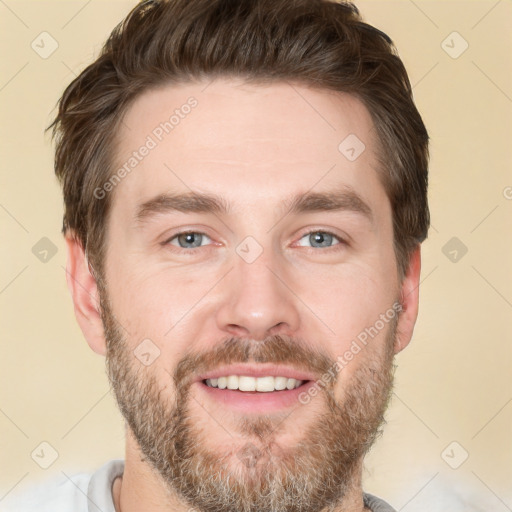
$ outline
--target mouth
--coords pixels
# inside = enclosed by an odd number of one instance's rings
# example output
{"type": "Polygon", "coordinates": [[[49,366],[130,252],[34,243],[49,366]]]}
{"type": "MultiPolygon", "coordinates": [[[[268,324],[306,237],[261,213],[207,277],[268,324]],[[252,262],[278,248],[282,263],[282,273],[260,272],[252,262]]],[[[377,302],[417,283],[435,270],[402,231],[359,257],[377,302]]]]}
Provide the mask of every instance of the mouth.
{"type": "Polygon", "coordinates": [[[290,368],[265,365],[241,365],[221,368],[217,370],[199,378],[196,382],[201,392],[211,400],[226,407],[245,413],[265,414],[300,405],[299,396],[314,384],[314,376],[310,374],[290,368]]]}
{"type": "Polygon", "coordinates": [[[301,386],[305,381],[283,376],[269,376],[255,377],[243,375],[229,375],[216,378],[204,379],[203,383],[210,387],[221,389],[236,390],[243,392],[272,392],[277,391],[292,390],[301,386]]]}

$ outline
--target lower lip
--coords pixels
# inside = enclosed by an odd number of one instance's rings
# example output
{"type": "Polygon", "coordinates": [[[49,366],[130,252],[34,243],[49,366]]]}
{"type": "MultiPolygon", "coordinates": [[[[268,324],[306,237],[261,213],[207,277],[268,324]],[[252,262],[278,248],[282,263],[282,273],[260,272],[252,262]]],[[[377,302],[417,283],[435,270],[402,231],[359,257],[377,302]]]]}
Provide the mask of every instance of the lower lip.
{"type": "Polygon", "coordinates": [[[303,393],[307,392],[310,387],[314,385],[314,381],[307,381],[297,388],[290,390],[286,390],[270,392],[244,392],[236,390],[222,389],[207,386],[203,381],[197,382],[199,387],[210,399],[243,413],[249,413],[264,414],[302,405],[298,397],[303,393]]]}

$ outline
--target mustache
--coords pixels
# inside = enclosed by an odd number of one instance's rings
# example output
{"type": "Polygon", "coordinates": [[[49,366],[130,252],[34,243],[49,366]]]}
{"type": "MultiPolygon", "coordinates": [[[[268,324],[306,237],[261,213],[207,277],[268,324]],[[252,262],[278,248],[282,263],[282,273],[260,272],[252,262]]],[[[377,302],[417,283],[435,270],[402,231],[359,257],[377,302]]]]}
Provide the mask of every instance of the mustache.
{"type": "Polygon", "coordinates": [[[308,344],[302,339],[281,335],[273,335],[258,341],[252,339],[232,337],[225,339],[212,349],[201,352],[191,352],[182,358],[177,365],[173,373],[173,379],[177,389],[190,385],[197,374],[213,370],[222,365],[253,362],[260,363],[286,364],[301,370],[312,372],[320,377],[335,365],[335,360],[315,345],[308,344]]]}

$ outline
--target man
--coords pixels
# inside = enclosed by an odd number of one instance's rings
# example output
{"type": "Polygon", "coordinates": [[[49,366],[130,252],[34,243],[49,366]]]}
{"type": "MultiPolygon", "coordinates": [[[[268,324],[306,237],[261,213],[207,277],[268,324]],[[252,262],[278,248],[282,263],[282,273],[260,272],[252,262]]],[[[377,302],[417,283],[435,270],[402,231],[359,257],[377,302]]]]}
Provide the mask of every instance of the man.
{"type": "Polygon", "coordinates": [[[426,238],[429,224],[427,197],[428,135],[414,104],[406,72],[387,35],[364,23],[353,5],[321,0],[157,0],[141,2],[112,33],[99,58],[69,85],[62,97],[53,127],[57,142],[55,166],[65,196],[64,232],[68,250],[67,276],[78,322],[92,350],[105,356],[109,378],[126,425],[126,460],[109,462],[91,476],[83,476],[34,506],[38,510],[165,511],[384,512],[393,508],[361,490],[362,460],[378,434],[392,388],[394,355],[409,343],[417,316],[421,242],[426,238]]]}

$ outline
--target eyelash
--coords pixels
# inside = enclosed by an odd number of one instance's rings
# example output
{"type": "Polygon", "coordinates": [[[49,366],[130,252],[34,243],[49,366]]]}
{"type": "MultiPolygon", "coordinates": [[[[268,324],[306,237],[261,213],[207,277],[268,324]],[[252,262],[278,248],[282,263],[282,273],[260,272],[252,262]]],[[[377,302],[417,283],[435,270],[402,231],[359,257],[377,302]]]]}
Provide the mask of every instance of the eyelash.
{"type": "Polygon", "coordinates": [[[195,230],[187,230],[185,231],[179,232],[173,235],[162,243],[163,246],[167,246],[171,245],[173,248],[173,250],[179,253],[190,254],[196,249],[201,248],[208,247],[210,244],[206,246],[200,246],[196,248],[185,248],[177,246],[171,244],[171,242],[179,237],[184,235],[191,234],[201,235],[205,236],[211,240],[211,238],[203,232],[195,230]]]}
{"type": "Polygon", "coordinates": [[[304,248],[313,250],[322,249],[326,251],[340,250],[341,246],[346,246],[347,242],[342,238],[338,235],[328,230],[314,229],[302,234],[298,240],[300,241],[305,237],[318,233],[331,236],[339,242],[329,247],[319,248],[303,246],[298,246],[304,248]]]}
{"type": "MultiPolygon", "coordinates": [[[[302,234],[298,240],[299,241],[305,237],[317,233],[331,236],[339,242],[329,247],[320,248],[304,246],[298,246],[300,247],[318,252],[318,249],[323,249],[323,252],[339,250],[343,247],[348,245],[347,241],[331,231],[325,230],[314,229],[302,234]]],[[[171,242],[181,236],[189,234],[196,234],[205,236],[211,240],[211,238],[203,232],[191,230],[186,230],[188,231],[178,232],[167,239],[161,244],[164,246],[172,245],[174,251],[191,255],[195,249],[203,248],[211,246],[213,244],[208,244],[205,246],[201,246],[194,248],[185,248],[177,246],[171,244],[171,242]]]]}

